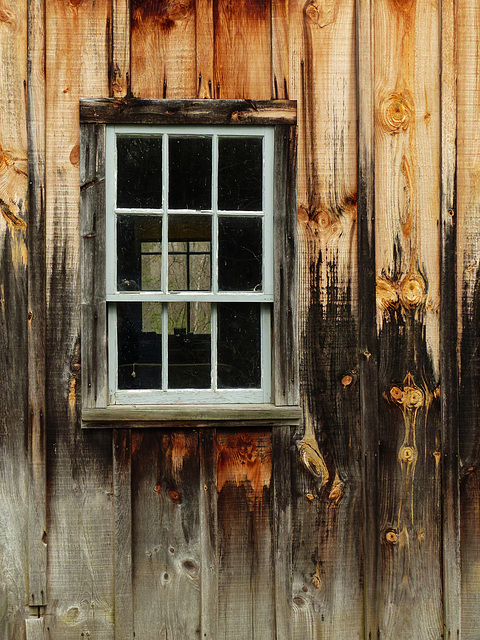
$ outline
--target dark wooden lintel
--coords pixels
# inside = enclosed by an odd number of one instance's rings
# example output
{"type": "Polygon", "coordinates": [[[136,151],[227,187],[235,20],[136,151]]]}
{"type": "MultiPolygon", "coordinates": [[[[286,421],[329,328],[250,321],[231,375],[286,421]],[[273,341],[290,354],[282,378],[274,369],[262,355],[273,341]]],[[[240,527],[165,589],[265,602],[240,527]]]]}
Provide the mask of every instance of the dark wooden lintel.
{"type": "Polygon", "coordinates": [[[159,100],[132,98],[118,99],[80,99],[80,119],[82,123],[129,124],[219,124],[274,125],[279,124],[296,125],[296,101],[281,100],[275,101],[227,100],[159,100]]]}

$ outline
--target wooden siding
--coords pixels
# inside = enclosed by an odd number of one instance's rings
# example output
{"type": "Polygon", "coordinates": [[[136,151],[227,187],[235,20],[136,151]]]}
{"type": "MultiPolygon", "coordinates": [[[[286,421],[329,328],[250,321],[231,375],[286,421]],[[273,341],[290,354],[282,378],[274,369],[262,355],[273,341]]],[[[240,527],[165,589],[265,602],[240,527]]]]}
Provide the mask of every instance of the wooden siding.
{"type": "MultiPolygon", "coordinates": [[[[353,638],[477,640],[480,634],[480,405],[477,388],[480,381],[480,206],[478,113],[480,106],[480,10],[475,0],[101,0],[0,0],[0,147],[0,472],[0,636],[6,640],[139,640],[185,638],[256,640],[335,640],[353,638]],[[186,424],[159,429],[81,429],[81,394],[89,398],[92,371],[81,369],[80,307],[84,297],[80,285],[81,236],[90,234],[90,219],[79,221],[80,177],[79,99],[112,97],[152,100],[197,99],[278,100],[280,119],[288,99],[297,101],[298,143],[297,184],[299,391],[302,414],[300,426],[230,423],[228,428],[186,424]]],[[[92,156],[91,179],[102,175],[92,156]]],[[[91,335],[82,348],[99,348],[91,335]]],[[[254,108],[247,117],[263,118],[254,108]]]]}

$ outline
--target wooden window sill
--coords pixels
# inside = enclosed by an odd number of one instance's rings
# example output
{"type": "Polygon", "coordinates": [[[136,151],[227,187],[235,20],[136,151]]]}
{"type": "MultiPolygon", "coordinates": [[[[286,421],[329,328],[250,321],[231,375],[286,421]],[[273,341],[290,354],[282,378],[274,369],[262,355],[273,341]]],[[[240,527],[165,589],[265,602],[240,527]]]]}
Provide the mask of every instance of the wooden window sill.
{"type": "Polygon", "coordinates": [[[301,415],[301,408],[297,406],[278,406],[270,404],[233,404],[229,405],[184,405],[180,406],[124,405],[114,405],[102,408],[82,409],[82,428],[155,428],[172,426],[177,427],[196,427],[219,426],[224,427],[255,426],[279,426],[298,425],[301,415]]]}

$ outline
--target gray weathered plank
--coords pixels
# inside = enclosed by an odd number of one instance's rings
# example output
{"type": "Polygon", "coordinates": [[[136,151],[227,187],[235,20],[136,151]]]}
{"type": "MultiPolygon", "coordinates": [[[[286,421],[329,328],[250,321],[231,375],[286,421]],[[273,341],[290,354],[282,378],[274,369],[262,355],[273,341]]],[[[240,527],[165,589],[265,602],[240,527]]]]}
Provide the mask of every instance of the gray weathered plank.
{"type": "Polygon", "coordinates": [[[164,640],[181,640],[198,637],[201,623],[201,540],[199,514],[199,490],[200,474],[198,434],[192,431],[158,432],[137,431],[132,433],[132,480],[134,629],[136,638],[151,638],[153,629],[156,638],[164,640]]]}
{"type": "Polygon", "coordinates": [[[199,488],[199,506],[200,512],[199,523],[200,527],[201,559],[200,579],[201,599],[201,637],[207,640],[217,640],[218,612],[218,526],[217,499],[216,466],[217,457],[216,440],[216,433],[214,429],[202,429],[199,434],[200,481],[199,488]]]}
{"type": "Polygon", "coordinates": [[[46,535],[46,436],[45,375],[46,371],[45,348],[45,314],[46,300],[45,277],[45,45],[45,13],[43,1],[29,0],[27,19],[28,26],[27,109],[29,203],[28,268],[28,351],[29,396],[28,400],[29,422],[29,524],[28,545],[29,549],[28,592],[29,604],[33,606],[44,605],[46,601],[46,580],[47,558],[46,535]]]}
{"type": "Polygon", "coordinates": [[[132,498],[131,475],[131,432],[127,429],[113,431],[113,481],[114,503],[114,567],[115,589],[115,640],[132,640],[134,635],[133,628],[132,556],[132,498]]]}
{"type": "Polygon", "coordinates": [[[46,631],[45,620],[42,616],[41,618],[29,618],[25,619],[25,628],[26,640],[48,640],[47,629],[46,631]]]}

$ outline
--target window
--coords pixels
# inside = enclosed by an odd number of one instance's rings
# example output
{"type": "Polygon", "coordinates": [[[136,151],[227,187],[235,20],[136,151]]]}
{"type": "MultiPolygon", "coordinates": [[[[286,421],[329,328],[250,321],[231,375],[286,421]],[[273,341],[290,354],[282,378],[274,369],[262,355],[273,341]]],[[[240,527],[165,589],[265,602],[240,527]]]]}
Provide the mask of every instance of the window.
{"type": "MultiPolygon", "coordinates": [[[[82,389],[84,422],[170,420],[256,420],[261,423],[298,420],[295,330],[295,213],[292,187],[285,186],[295,171],[287,152],[292,149],[292,127],[272,124],[267,115],[261,124],[205,124],[196,116],[186,119],[162,114],[147,119],[138,115],[138,99],[128,123],[90,115],[94,123],[82,123],[81,211],[83,232],[82,275],[82,389]]],[[[241,101],[216,101],[208,109],[236,105],[241,101]]],[[[108,104],[114,109],[115,101],[86,101],[89,107],[108,104]]],[[[161,112],[167,100],[154,104],[161,112]]],[[[248,111],[251,103],[240,102],[248,111]]]]}

